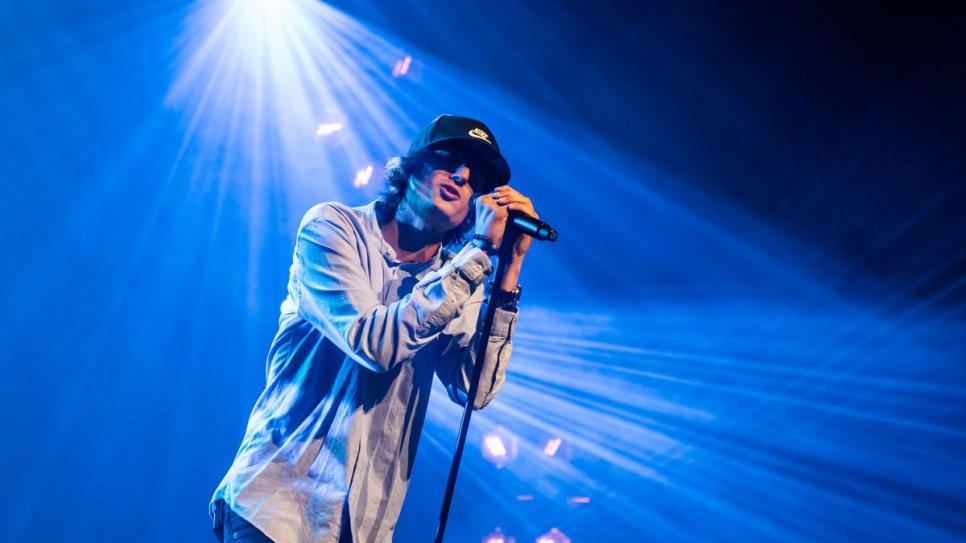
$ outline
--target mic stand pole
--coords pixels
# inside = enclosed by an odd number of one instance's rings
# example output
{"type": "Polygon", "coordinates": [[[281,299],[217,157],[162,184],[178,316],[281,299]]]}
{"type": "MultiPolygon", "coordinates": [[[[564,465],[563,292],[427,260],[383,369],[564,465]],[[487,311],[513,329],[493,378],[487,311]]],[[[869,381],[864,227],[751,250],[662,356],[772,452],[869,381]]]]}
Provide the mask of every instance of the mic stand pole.
{"type": "MultiPolygon", "coordinates": [[[[456,448],[452,462],[442,504],[439,522],[434,543],[442,543],[447,520],[467,434],[478,388],[495,313],[495,305],[488,300],[485,320],[476,347],[476,357],[466,403],[464,407],[456,448]]],[[[498,255],[497,270],[490,296],[491,300],[496,289],[502,288],[502,281],[511,258],[513,247],[519,233],[513,228],[506,228],[498,255]]]]}

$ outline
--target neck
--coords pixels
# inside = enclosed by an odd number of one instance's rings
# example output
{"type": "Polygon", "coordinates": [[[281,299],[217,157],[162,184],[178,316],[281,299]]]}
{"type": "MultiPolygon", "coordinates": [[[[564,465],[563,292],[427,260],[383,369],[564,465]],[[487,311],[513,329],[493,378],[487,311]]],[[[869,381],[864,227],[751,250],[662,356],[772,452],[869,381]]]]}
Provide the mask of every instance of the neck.
{"type": "Polygon", "coordinates": [[[435,254],[439,248],[446,232],[435,228],[422,217],[413,211],[406,203],[402,202],[391,219],[380,227],[384,238],[395,250],[400,262],[424,262],[430,260],[435,254]]]}

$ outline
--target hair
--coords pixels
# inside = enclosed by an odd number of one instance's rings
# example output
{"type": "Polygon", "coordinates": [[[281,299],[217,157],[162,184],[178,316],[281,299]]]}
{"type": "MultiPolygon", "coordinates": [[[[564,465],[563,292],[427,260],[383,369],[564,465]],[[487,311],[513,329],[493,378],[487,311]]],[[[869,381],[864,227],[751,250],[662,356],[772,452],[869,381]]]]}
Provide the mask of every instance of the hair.
{"type": "MultiPolygon", "coordinates": [[[[385,169],[385,183],[377,198],[376,209],[380,222],[391,220],[395,215],[398,208],[405,199],[409,180],[412,176],[421,177],[429,174],[432,170],[429,160],[429,156],[432,151],[423,149],[411,152],[406,155],[394,157],[388,160],[385,169]]],[[[443,246],[451,250],[456,250],[468,241],[475,225],[475,206],[471,205],[466,218],[461,224],[446,233],[443,240],[443,246]]]]}

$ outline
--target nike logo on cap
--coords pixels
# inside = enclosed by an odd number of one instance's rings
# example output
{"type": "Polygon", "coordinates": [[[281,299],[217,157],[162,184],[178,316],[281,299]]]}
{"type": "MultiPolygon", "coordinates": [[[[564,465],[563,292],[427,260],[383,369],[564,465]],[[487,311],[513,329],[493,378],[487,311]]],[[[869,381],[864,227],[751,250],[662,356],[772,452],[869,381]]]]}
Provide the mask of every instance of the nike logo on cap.
{"type": "Polygon", "coordinates": [[[474,128],[468,132],[468,135],[475,138],[483,140],[487,143],[492,145],[489,135],[482,129],[477,127],[478,128],[474,128]]]}

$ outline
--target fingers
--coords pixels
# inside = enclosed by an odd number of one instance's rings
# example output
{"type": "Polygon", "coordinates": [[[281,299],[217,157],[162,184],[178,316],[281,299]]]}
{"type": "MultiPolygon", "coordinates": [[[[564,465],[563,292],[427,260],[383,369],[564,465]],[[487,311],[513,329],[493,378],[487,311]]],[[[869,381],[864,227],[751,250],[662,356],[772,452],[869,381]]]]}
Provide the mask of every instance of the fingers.
{"type": "Polygon", "coordinates": [[[477,205],[483,205],[485,206],[495,202],[495,196],[491,193],[482,194],[476,199],[477,205]]]}
{"type": "Polygon", "coordinates": [[[503,206],[509,211],[518,211],[536,217],[538,217],[535,211],[531,200],[517,191],[506,185],[495,188],[488,196],[492,197],[496,204],[503,206]]]}
{"type": "Polygon", "coordinates": [[[497,198],[492,194],[482,194],[477,200],[477,209],[481,211],[487,209],[491,210],[499,214],[505,213],[507,211],[505,207],[497,201],[497,198]]]}
{"type": "Polygon", "coordinates": [[[490,193],[498,203],[506,203],[529,202],[529,198],[525,197],[524,195],[508,186],[504,185],[496,188],[490,193]]]}
{"type": "MultiPolygon", "coordinates": [[[[484,200],[490,211],[501,212],[505,217],[511,210],[529,215],[535,218],[539,217],[534,208],[531,200],[519,192],[507,185],[495,187],[489,194],[481,196],[479,200],[484,200]]],[[[517,235],[514,240],[513,251],[514,258],[521,259],[528,251],[534,238],[527,235],[517,235]]],[[[503,239],[502,230],[499,235],[501,244],[503,239]]]]}

